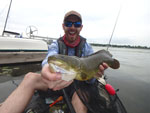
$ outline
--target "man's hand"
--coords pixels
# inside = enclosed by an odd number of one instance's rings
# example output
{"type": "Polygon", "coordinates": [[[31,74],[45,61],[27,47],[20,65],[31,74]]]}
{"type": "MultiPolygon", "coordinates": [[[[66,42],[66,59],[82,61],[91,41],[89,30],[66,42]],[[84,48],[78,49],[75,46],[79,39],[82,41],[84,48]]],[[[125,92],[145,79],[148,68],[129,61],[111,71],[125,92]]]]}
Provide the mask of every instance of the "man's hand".
{"type": "Polygon", "coordinates": [[[44,66],[42,69],[41,73],[43,81],[47,84],[49,88],[55,90],[59,90],[64,88],[70,85],[73,81],[74,80],[68,81],[70,82],[62,80],[61,78],[61,74],[59,73],[51,73],[49,67],[49,65],[47,64],[45,65],[44,66]]]}
{"type": "Polygon", "coordinates": [[[30,72],[26,74],[22,82],[22,85],[23,83],[25,87],[26,86],[29,90],[29,88],[33,90],[33,91],[37,90],[41,90],[46,91],[48,88],[47,83],[46,85],[42,79],[41,74],[30,72]]]}
{"type": "Polygon", "coordinates": [[[95,75],[98,77],[102,77],[103,73],[104,75],[104,70],[108,68],[109,67],[108,64],[104,63],[102,63],[99,67],[99,72],[95,75]]]}

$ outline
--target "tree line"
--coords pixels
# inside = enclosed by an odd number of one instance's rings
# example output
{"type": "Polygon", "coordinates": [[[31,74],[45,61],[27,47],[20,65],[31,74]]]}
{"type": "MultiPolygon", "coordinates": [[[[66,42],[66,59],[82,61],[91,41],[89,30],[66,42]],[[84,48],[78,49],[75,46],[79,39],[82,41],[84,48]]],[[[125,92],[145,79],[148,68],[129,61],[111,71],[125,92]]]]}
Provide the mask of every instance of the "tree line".
{"type": "MultiPolygon", "coordinates": [[[[120,45],[110,44],[109,47],[113,47],[124,48],[133,48],[146,49],[150,49],[150,47],[144,46],[139,46],[141,45],[136,46],[126,45],[120,45]]],[[[98,46],[107,47],[109,45],[107,44],[101,44],[93,43],[89,43],[93,46],[98,46]]]]}

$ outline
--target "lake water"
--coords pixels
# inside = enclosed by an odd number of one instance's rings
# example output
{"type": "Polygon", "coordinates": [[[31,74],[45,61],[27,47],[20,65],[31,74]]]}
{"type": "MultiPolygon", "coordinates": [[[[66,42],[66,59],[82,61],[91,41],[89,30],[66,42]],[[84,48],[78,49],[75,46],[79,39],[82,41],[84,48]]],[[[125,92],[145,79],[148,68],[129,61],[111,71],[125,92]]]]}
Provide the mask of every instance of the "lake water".
{"type": "MultiPolygon", "coordinates": [[[[109,48],[110,53],[112,54],[114,58],[118,59],[120,62],[120,68],[116,70],[109,68],[105,71],[105,75],[107,75],[108,80],[107,80],[115,89],[119,89],[118,95],[129,113],[149,113],[150,111],[150,84],[150,50],[146,49],[136,49],[118,48],[109,48]]],[[[19,73],[15,71],[18,70],[25,70],[23,71],[18,71],[21,72],[25,72],[20,75],[22,75],[27,72],[33,70],[34,69],[30,69],[29,71],[29,66],[33,68],[36,65],[29,64],[27,65],[21,66],[17,66],[0,68],[0,74],[4,74],[8,74],[8,75],[8,76],[0,76],[0,102],[4,101],[4,100],[16,87],[13,83],[12,85],[13,80],[18,83],[21,81],[22,77],[15,77],[9,76],[9,74],[8,73],[9,71],[19,73]],[[4,69],[3,73],[2,72],[4,69]]],[[[101,47],[93,47],[95,52],[96,51],[103,49],[107,49],[106,48],[101,47]]],[[[40,68],[36,68],[41,64],[37,64],[35,70],[34,71],[40,71],[40,68]]]]}
{"type": "MultiPolygon", "coordinates": [[[[120,98],[125,106],[128,112],[129,113],[149,113],[150,111],[150,87],[150,50],[146,49],[137,49],[117,48],[109,48],[110,53],[112,53],[114,58],[118,59],[119,60],[121,65],[119,69],[115,70],[108,68],[105,72],[108,78],[108,82],[112,85],[113,85],[115,89],[119,89],[119,90],[118,94],[120,98]]],[[[93,47],[95,51],[97,51],[101,49],[105,49],[107,48],[99,47],[93,47]]]]}

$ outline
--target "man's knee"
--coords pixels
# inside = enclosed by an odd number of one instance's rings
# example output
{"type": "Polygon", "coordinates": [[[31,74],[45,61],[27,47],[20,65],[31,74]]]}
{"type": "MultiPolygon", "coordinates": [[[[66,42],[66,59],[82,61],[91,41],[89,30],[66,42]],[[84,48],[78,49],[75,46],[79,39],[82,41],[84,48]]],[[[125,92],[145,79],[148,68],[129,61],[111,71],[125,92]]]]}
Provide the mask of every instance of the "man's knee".
{"type": "Polygon", "coordinates": [[[76,112],[81,113],[79,112],[83,113],[87,113],[87,108],[86,107],[80,99],[76,92],[75,92],[72,97],[72,104],[76,112]]]}

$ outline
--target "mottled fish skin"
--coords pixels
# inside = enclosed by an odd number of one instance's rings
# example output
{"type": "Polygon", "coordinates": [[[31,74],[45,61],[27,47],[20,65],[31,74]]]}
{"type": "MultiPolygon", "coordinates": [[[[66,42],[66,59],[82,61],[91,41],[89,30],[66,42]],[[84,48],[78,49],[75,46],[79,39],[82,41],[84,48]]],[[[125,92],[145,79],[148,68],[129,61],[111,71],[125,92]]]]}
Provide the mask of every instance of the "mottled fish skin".
{"type": "Polygon", "coordinates": [[[117,69],[121,66],[120,65],[119,61],[111,57],[113,56],[108,52],[110,51],[103,50],[99,50],[101,51],[98,51],[88,56],[79,58],[75,56],[59,55],[61,54],[51,56],[48,58],[48,62],[49,64],[52,63],[63,68],[67,70],[72,69],[76,72],[76,76],[75,79],[83,81],[86,80],[88,80],[94,77],[99,70],[99,65],[103,63],[104,62],[108,64],[110,68],[117,69]],[[56,62],[59,62],[57,65],[56,62]]]}

